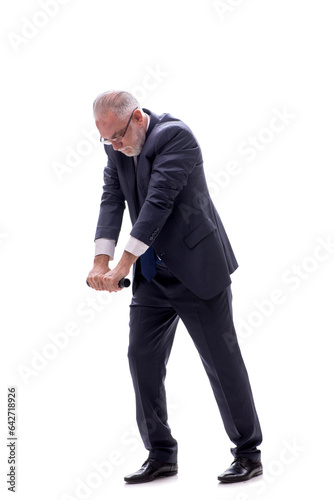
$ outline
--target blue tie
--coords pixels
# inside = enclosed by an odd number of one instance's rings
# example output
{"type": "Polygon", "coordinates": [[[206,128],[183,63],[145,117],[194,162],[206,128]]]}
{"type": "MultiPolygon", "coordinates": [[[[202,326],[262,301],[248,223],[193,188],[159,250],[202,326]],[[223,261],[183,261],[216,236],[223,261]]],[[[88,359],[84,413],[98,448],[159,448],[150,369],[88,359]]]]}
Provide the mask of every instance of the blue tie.
{"type": "Polygon", "coordinates": [[[157,271],[156,268],[156,260],[157,258],[153,248],[149,247],[145,252],[145,253],[140,256],[141,270],[143,275],[149,283],[150,282],[151,282],[154,277],[155,276],[157,271]]]}

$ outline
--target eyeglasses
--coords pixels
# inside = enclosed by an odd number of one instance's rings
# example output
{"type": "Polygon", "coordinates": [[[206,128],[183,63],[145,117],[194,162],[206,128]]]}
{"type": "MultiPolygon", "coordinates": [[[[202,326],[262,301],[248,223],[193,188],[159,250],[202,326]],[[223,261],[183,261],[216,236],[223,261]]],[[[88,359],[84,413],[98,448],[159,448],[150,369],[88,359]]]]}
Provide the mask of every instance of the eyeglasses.
{"type": "Polygon", "coordinates": [[[132,118],[134,111],[139,107],[137,106],[132,112],[127,124],[122,134],[116,137],[109,139],[104,138],[101,136],[99,141],[105,145],[110,145],[117,142],[118,141],[124,137],[126,133],[132,118]]]}

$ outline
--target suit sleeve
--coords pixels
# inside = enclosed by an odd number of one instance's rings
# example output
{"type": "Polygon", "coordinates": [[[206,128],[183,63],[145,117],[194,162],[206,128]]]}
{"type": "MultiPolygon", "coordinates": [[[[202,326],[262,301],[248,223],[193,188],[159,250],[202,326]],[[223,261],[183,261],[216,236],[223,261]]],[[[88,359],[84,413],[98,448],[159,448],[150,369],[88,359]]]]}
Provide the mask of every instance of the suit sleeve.
{"type": "Polygon", "coordinates": [[[156,142],[156,156],[152,166],[152,170],[148,188],[147,196],[130,234],[141,241],[150,246],[161,230],[173,210],[175,199],[186,185],[188,180],[189,175],[201,160],[201,152],[196,140],[190,130],[177,126],[167,127],[161,131],[156,142]]]}
{"type": "Polygon", "coordinates": [[[118,239],[122,223],[123,215],[125,207],[125,198],[120,186],[116,165],[108,155],[108,163],[104,170],[104,183],[98,220],[95,236],[95,240],[102,238],[105,238],[115,240],[115,244],[117,244],[118,239]]]}

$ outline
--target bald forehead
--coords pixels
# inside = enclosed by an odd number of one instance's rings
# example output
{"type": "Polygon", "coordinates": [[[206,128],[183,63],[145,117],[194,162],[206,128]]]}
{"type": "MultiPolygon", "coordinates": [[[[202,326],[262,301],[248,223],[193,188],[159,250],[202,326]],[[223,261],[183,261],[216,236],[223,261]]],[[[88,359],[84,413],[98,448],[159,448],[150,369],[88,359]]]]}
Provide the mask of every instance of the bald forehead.
{"type": "Polygon", "coordinates": [[[114,137],[118,135],[122,131],[124,127],[124,123],[121,123],[112,111],[109,110],[103,113],[98,114],[95,119],[96,125],[100,132],[103,137],[108,138],[114,137]]]}
{"type": "Polygon", "coordinates": [[[114,124],[116,125],[119,121],[118,119],[112,111],[108,110],[108,111],[98,113],[95,118],[96,123],[101,125],[104,126],[108,126],[114,124]]]}

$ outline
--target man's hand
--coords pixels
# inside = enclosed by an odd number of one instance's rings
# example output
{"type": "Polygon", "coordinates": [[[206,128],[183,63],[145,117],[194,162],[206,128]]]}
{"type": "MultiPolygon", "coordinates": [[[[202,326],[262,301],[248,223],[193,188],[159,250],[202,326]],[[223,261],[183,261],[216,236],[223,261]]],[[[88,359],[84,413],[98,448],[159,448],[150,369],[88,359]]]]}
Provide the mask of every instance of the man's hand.
{"type": "Polygon", "coordinates": [[[110,292],[114,291],[115,292],[122,290],[118,285],[119,281],[130,273],[130,269],[133,264],[138,258],[138,257],[131,253],[124,250],[122,257],[116,267],[112,270],[108,272],[103,276],[104,290],[108,290],[110,292]]]}
{"type": "Polygon", "coordinates": [[[123,278],[129,274],[129,268],[128,270],[124,269],[124,270],[118,268],[118,266],[114,269],[110,270],[102,277],[103,285],[103,290],[111,292],[117,292],[122,290],[123,288],[119,287],[118,282],[123,278]]]}
{"type": "Polygon", "coordinates": [[[119,281],[129,274],[131,266],[138,258],[138,257],[124,250],[122,257],[116,267],[111,271],[108,266],[109,256],[105,255],[99,255],[95,257],[93,269],[89,273],[87,280],[90,286],[96,290],[114,292],[122,290],[118,285],[119,281]]]}
{"type": "Polygon", "coordinates": [[[94,259],[94,263],[93,267],[89,273],[87,279],[88,284],[89,283],[90,287],[96,290],[101,290],[99,291],[105,290],[103,279],[103,276],[110,271],[109,264],[109,255],[97,255],[94,259]]]}

